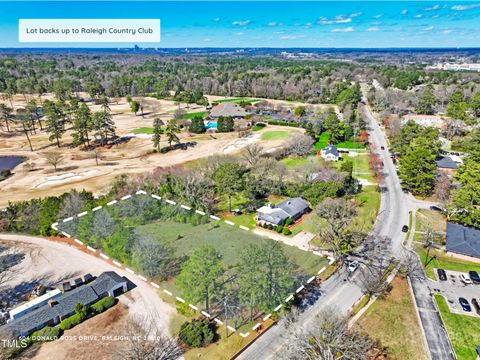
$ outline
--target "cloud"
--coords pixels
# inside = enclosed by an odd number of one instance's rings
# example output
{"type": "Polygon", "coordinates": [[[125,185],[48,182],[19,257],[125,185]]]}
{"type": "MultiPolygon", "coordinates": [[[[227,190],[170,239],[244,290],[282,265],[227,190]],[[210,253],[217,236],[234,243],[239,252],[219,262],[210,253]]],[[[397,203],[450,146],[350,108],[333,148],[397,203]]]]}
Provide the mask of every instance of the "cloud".
{"type": "Polygon", "coordinates": [[[459,11],[464,11],[474,9],[480,7],[480,4],[472,4],[470,5],[456,5],[451,7],[452,10],[459,11]]]}
{"type": "Polygon", "coordinates": [[[330,19],[323,17],[321,17],[318,23],[323,25],[342,24],[350,23],[352,20],[352,18],[350,17],[346,17],[342,15],[339,15],[334,18],[335,19],[330,19]]]}
{"type": "Polygon", "coordinates": [[[368,28],[367,31],[370,32],[377,32],[381,30],[377,27],[370,27],[372,28],[368,28]]]}
{"type": "Polygon", "coordinates": [[[446,35],[451,33],[453,31],[449,29],[446,29],[441,32],[446,35]]]}
{"type": "Polygon", "coordinates": [[[237,32],[233,34],[236,36],[242,36],[245,34],[242,32],[237,32]]]}
{"type": "Polygon", "coordinates": [[[209,42],[212,40],[208,38],[206,38],[202,40],[205,42],[209,42]]]}
{"type": "Polygon", "coordinates": [[[249,20],[245,20],[243,21],[233,21],[232,24],[238,26],[246,26],[252,22],[249,20]]]}
{"type": "Polygon", "coordinates": [[[349,27],[345,28],[336,28],[331,31],[332,32],[353,32],[354,30],[354,28],[352,27],[349,27]]]}
{"type": "Polygon", "coordinates": [[[356,12],[358,13],[354,13],[350,14],[349,18],[350,17],[352,18],[361,16],[363,13],[361,12],[356,12]]]}
{"type": "Polygon", "coordinates": [[[440,5],[437,4],[431,7],[424,8],[424,11],[432,11],[439,10],[441,8],[440,5]]]}
{"type": "Polygon", "coordinates": [[[419,14],[415,15],[415,18],[421,18],[424,16],[422,14],[419,14]]]}
{"type": "Polygon", "coordinates": [[[221,18],[219,17],[217,17],[212,21],[216,22],[220,22],[221,20],[221,18]]]}
{"type": "Polygon", "coordinates": [[[422,29],[424,31],[430,31],[434,29],[434,26],[428,26],[422,29]]]}
{"type": "Polygon", "coordinates": [[[300,39],[305,37],[305,35],[285,35],[280,37],[281,40],[293,40],[300,39]]]}
{"type": "Polygon", "coordinates": [[[404,15],[408,14],[408,10],[406,9],[405,9],[401,11],[401,14],[404,15]]]}
{"type": "Polygon", "coordinates": [[[384,15],[382,14],[378,14],[371,17],[377,19],[382,17],[384,15]]]}
{"type": "Polygon", "coordinates": [[[277,25],[277,23],[275,22],[269,22],[268,21],[267,26],[272,27],[278,26],[277,25]]]}

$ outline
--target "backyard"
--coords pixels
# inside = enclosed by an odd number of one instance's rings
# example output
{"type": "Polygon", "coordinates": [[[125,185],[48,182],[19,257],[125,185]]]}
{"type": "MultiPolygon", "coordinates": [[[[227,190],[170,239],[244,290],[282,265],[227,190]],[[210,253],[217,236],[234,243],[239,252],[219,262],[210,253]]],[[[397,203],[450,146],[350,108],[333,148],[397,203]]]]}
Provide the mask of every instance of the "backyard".
{"type": "Polygon", "coordinates": [[[476,347],[480,342],[480,319],[475,317],[451,313],[448,306],[447,302],[444,297],[438,294],[434,294],[435,298],[453,347],[458,360],[469,360],[477,358],[476,347]]]}
{"type": "MultiPolygon", "coordinates": [[[[317,141],[314,145],[316,151],[320,151],[324,148],[330,144],[330,132],[325,130],[322,134],[317,137],[317,141]]],[[[367,148],[363,144],[353,141],[344,141],[335,144],[338,148],[349,149],[363,149],[367,148]]]]}

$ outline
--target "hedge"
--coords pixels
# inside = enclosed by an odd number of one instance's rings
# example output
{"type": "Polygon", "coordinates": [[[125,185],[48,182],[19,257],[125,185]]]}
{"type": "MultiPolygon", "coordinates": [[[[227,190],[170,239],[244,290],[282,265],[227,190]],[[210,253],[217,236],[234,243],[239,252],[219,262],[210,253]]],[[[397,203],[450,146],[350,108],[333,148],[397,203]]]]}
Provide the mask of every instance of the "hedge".
{"type": "Polygon", "coordinates": [[[60,328],[56,326],[55,327],[47,326],[43,328],[33,333],[33,334],[29,336],[33,343],[38,342],[43,342],[56,340],[59,337],[60,333],[60,328]]]}
{"type": "Polygon", "coordinates": [[[81,317],[77,314],[75,314],[61,321],[60,326],[59,326],[61,330],[67,330],[72,328],[81,323],[82,321],[81,317]]]}
{"type": "Polygon", "coordinates": [[[100,313],[113,306],[116,302],[115,298],[110,296],[108,296],[104,298],[93,304],[91,307],[96,314],[100,313]]]}
{"type": "Polygon", "coordinates": [[[268,120],[268,124],[272,125],[276,125],[292,127],[298,127],[300,126],[299,123],[295,122],[288,121],[284,121],[268,120]]]}

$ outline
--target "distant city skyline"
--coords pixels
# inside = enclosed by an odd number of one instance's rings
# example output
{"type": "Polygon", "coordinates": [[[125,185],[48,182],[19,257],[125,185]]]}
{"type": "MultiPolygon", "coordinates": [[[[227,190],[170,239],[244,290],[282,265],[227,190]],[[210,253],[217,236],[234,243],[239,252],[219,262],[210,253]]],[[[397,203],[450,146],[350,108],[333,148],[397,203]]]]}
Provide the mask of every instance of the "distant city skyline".
{"type": "Polygon", "coordinates": [[[86,2],[64,1],[42,2],[35,1],[23,2],[0,2],[0,48],[51,47],[101,47],[133,47],[135,43],[18,43],[18,19],[41,18],[159,18],[161,22],[161,41],[157,43],[138,43],[140,47],[159,48],[225,47],[326,48],[415,48],[480,47],[480,2],[462,1],[400,1],[324,1],[320,2],[280,1],[253,2],[219,1],[136,2],[130,1],[110,2],[86,2]]]}

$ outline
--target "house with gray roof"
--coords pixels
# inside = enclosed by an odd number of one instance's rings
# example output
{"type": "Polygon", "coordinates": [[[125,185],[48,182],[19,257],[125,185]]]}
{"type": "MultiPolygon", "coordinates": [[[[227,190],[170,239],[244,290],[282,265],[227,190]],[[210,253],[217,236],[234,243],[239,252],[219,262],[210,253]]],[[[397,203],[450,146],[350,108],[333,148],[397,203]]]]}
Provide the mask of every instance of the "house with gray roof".
{"type": "Polygon", "coordinates": [[[328,145],[328,146],[321,150],[321,156],[327,161],[337,161],[339,160],[341,156],[339,152],[337,147],[334,145],[328,145]]]}
{"type": "Polygon", "coordinates": [[[16,337],[23,336],[27,336],[38,330],[46,326],[54,326],[75,313],[75,305],[82,304],[89,306],[107,296],[117,296],[121,293],[127,291],[127,279],[120,277],[116,272],[104,272],[96,279],[92,283],[79,286],[72,290],[66,292],[61,295],[49,300],[48,303],[12,320],[6,325],[7,329],[16,337]]]}
{"type": "Polygon", "coordinates": [[[303,199],[299,197],[295,198],[289,198],[274,206],[275,205],[270,204],[263,206],[257,210],[257,215],[256,219],[259,223],[264,224],[264,223],[271,224],[275,226],[283,226],[288,218],[290,218],[294,221],[297,220],[304,214],[310,210],[310,204],[303,199]]]}
{"type": "Polygon", "coordinates": [[[480,229],[465,226],[458,224],[447,222],[446,237],[446,248],[447,252],[452,253],[459,254],[472,257],[480,258],[480,229]]]}
{"type": "Polygon", "coordinates": [[[436,160],[436,164],[438,168],[443,169],[455,170],[456,169],[462,164],[456,161],[452,158],[448,156],[446,156],[436,160]]]}
{"type": "Polygon", "coordinates": [[[235,119],[243,118],[249,114],[242,108],[242,107],[235,103],[227,102],[222,102],[211,109],[209,117],[213,118],[226,117],[231,117],[235,119]]]}

